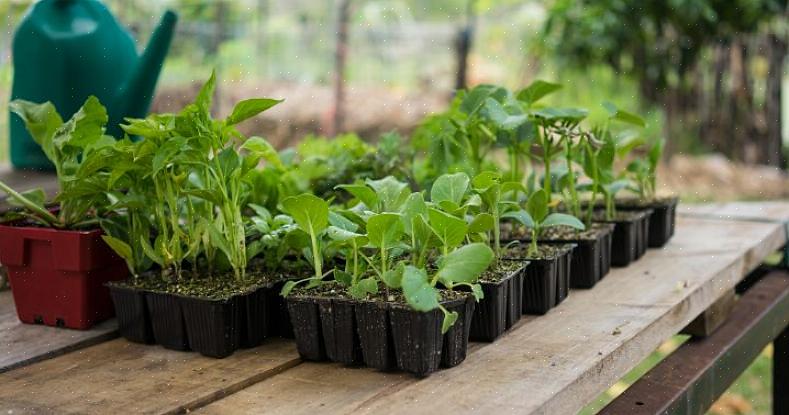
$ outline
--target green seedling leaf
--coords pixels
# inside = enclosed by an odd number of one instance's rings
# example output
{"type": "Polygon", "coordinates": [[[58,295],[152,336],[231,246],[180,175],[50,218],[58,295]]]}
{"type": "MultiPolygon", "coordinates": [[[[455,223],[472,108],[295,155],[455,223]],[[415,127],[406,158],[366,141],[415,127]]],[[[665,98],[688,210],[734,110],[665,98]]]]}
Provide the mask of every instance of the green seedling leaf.
{"type": "Polygon", "coordinates": [[[648,158],[651,171],[655,171],[659,163],[663,153],[665,145],[665,139],[658,139],[650,148],[648,154],[648,158]]]}
{"type": "Polygon", "coordinates": [[[439,269],[437,273],[437,278],[450,288],[457,283],[465,283],[472,284],[476,282],[479,276],[490,264],[494,258],[494,254],[490,247],[482,243],[472,243],[459,248],[440,258],[438,264],[439,269]]]}
{"type": "Polygon", "coordinates": [[[338,212],[330,210],[329,213],[329,222],[331,225],[350,232],[355,232],[359,229],[358,225],[338,212]]]}
{"type": "Polygon", "coordinates": [[[299,227],[307,233],[318,234],[327,228],[329,212],[328,205],[326,201],[311,194],[306,193],[298,196],[294,196],[286,198],[282,202],[283,207],[287,213],[289,213],[299,227]]]}
{"type": "Polygon", "coordinates": [[[461,172],[453,174],[445,174],[438,177],[431,188],[431,200],[435,203],[439,204],[444,201],[450,202],[456,206],[459,206],[465,195],[468,189],[470,180],[467,174],[461,172]]]}
{"type": "Polygon", "coordinates": [[[429,284],[427,275],[425,271],[409,265],[404,268],[402,279],[402,287],[403,293],[407,302],[414,310],[424,312],[430,311],[439,307],[438,294],[437,290],[429,284]]]}
{"type": "Polygon", "coordinates": [[[411,193],[407,184],[399,181],[392,176],[388,176],[383,179],[377,180],[367,180],[366,184],[374,190],[377,196],[378,201],[382,204],[382,211],[389,212],[397,212],[411,193]]]}
{"type": "Polygon", "coordinates": [[[436,209],[430,208],[428,213],[429,221],[429,225],[445,247],[450,248],[456,247],[462,243],[468,231],[468,226],[465,220],[456,217],[436,209]]]}
{"type": "Polygon", "coordinates": [[[296,286],[297,285],[297,281],[290,280],[285,283],[282,288],[279,294],[283,297],[287,297],[296,286]]]}
{"type": "Polygon", "coordinates": [[[640,134],[630,133],[619,139],[616,143],[617,155],[620,159],[626,157],[632,150],[645,144],[646,140],[640,134]]]}
{"type": "Polygon", "coordinates": [[[538,117],[550,122],[555,122],[559,121],[563,122],[578,123],[588,116],[588,110],[579,108],[543,108],[532,112],[534,116],[538,117]]]}
{"type": "Polygon", "coordinates": [[[532,219],[537,223],[541,223],[548,214],[549,210],[547,193],[543,189],[539,189],[530,195],[527,205],[527,210],[532,219]]]}
{"type": "MultiPolygon", "coordinates": [[[[38,188],[18,193],[23,197],[37,206],[45,210],[46,200],[46,195],[43,189],[38,188]]],[[[6,200],[10,205],[20,207],[27,207],[27,203],[21,203],[17,198],[11,197],[6,200]]]]}
{"type": "Polygon", "coordinates": [[[359,299],[367,297],[368,294],[376,294],[378,291],[378,284],[376,278],[366,278],[357,282],[357,284],[351,286],[349,290],[349,294],[353,297],[359,299]]]}
{"type": "Polygon", "coordinates": [[[544,97],[562,88],[560,84],[553,83],[540,80],[535,80],[532,84],[517,93],[517,99],[520,101],[526,103],[529,107],[544,97]]]}
{"type": "Polygon", "coordinates": [[[108,120],[108,116],[105,107],[101,105],[98,99],[94,96],[89,96],[81,108],[65,123],[56,131],[52,140],[55,147],[63,151],[67,146],[78,149],[83,149],[91,145],[102,137],[104,132],[104,128],[108,120]]]}
{"type": "Polygon", "coordinates": [[[249,152],[254,157],[258,159],[262,159],[269,163],[276,168],[282,170],[285,168],[276,150],[270,143],[261,137],[253,136],[245,141],[243,145],[240,148],[249,152]]]}
{"type": "Polygon", "coordinates": [[[516,129],[528,121],[528,116],[522,113],[516,114],[509,114],[503,105],[490,97],[485,100],[485,113],[498,128],[507,131],[511,131],[516,129]]]}
{"type": "Polygon", "coordinates": [[[374,190],[367,186],[362,184],[351,184],[349,185],[340,185],[336,187],[347,191],[353,195],[357,199],[363,203],[368,209],[377,209],[379,199],[374,190]]]}
{"type": "Polygon", "coordinates": [[[442,334],[446,333],[455,323],[459,317],[458,313],[453,311],[449,312],[442,307],[442,309],[444,316],[442,323],[442,334]]]}
{"type": "Polygon", "coordinates": [[[474,296],[476,301],[478,302],[483,299],[484,299],[484,293],[480,284],[473,284],[471,285],[472,293],[474,296]]]}
{"type": "Polygon", "coordinates": [[[54,163],[57,163],[57,158],[52,140],[56,130],[62,126],[63,122],[54,105],[50,102],[38,104],[23,100],[15,100],[8,104],[10,111],[16,114],[22,119],[35,142],[40,145],[48,159],[54,163]]]}
{"type": "Polygon", "coordinates": [[[501,174],[497,172],[489,171],[483,171],[473,178],[472,185],[475,190],[479,192],[483,192],[487,190],[493,186],[497,185],[501,183],[501,174]]]}
{"type": "Polygon", "coordinates": [[[620,109],[616,107],[613,103],[607,101],[602,104],[609,114],[609,118],[622,122],[640,127],[645,127],[645,122],[643,118],[638,115],[620,109]]]}
{"type": "Polygon", "coordinates": [[[527,211],[523,210],[514,211],[508,212],[502,215],[502,218],[513,219],[517,221],[525,227],[531,229],[535,227],[535,223],[531,215],[527,211]]]}
{"type": "Polygon", "coordinates": [[[542,223],[542,227],[563,226],[567,226],[579,230],[584,230],[585,228],[584,224],[580,220],[575,217],[571,215],[559,213],[553,213],[548,215],[542,223]]]}
{"type": "Polygon", "coordinates": [[[400,212],[401,214],[401,219],[403,223],[405,232],[409,235],[413,235],[413,224],[416,216],[421,216],[426,218],[428,213],[428,208],[421,193],[416,192],[409,195],[402,207],[400,212]]]}
{"type": "Polygon", "coordinates": [[[241,101],[237,103],[232,112],[224,122],[228,125],[234,125],[255,116],[284,101],[285,100],[281,100],[266,98],[254,98],[241,101]]]}
{"type": "Polygon", "coordinates": [[[349,273],[339,269],[335,268],[333,271],[335,281],[336,281],[342,284],[347,287],[352,285],[352,275],[349,273]]]}
{"type": "Polygon", "coordinates": [[[468,226],[468,233],[479,233],[488,232],[492,230],[495,226],[495,222],[494,218],[491,214],[487,213],[481,213],[475,216],[474,216],[468,226]]]}
{"type": "Polygon", "coordinates": [[[111,236],[107,235],[102,235],[101,237],[108,246],[129,264],[133,265],[135,261],[131,246],[125,242],[121,240],[111,236]]]}
{"type": "Polygon", "coordinates": [[[369,244],[377,248],[391,247],[398,242],[404,231],[402,222],[399,214],[393,213],[382,213],[371,216],[368,220],[367,225],[369,244]]]}
{"type": "Polygon", "coordinates": [[[404,267],[402,262],[396,268],[389,270],[382,274],[381,279],[388,287],[396,289],[402,287],[402,280],[404,272],[404,267]]]}
{"type": "Polygon", "coordinates": [[[145,255],[158,265],[164,265],[165,261],[163,257],[157,251],[157,250],[152,247],[148,239],[148,235],[140,235],[140,245],[145,255]]]}
{"type": "Polygon", "coordinates": [[[352,240],[356,240],[358,246],[366,245],[368,241],[366,236],[331,225],[327,229],[327,234],[332,240],[339,241],[343,242],[352,240]]]}

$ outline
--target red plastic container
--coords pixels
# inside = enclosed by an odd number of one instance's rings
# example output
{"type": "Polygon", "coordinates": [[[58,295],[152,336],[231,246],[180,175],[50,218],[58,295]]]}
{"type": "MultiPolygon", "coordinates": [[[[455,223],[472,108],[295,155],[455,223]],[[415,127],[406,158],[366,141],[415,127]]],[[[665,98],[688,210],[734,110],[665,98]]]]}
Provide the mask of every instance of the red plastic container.
{"type": "Polygon", "coordinates": [[[105,282],[126,279],[128,272],[125,262],[110,249],[101,238],[102,230],[82,231],[57,230],[56,229],[7,225],[0,225],[0,263],[6,266],[19,319],[25,323],[64,327],[76,329],[88,329],[93,325],[114,315],[114,310],[108,288],[104,286],[105,282]]]}

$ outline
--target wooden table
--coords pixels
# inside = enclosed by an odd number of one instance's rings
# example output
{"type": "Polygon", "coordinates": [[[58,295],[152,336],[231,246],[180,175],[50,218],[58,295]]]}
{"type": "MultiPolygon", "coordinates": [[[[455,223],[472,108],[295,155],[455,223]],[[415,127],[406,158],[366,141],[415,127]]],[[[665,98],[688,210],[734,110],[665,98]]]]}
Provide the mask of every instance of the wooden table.
{"type": "MultiPolygon", "coordinates": [[[[516,327],[493,344],[473,343],[467,360],[461,365],[421,380],[402,373],[383,373],[365,368],[348,368],[336,364],[301,362],[291,340],[274,339],[255,349],[241,351],[222,360],[130,343],[122,339],[78,344],[60,355],[39,351],[33,361],[28,354],[17,367],[0,375],[0,413],[52,412],[57,413],[182,413],[194,410],[208,414],[243,413],[291,414],[330,413],[535,413],[554,414],[575,413],[649,355],[659,344],[682,329],[762,262],[765,257],[787,244],[787,236],[782,222],[721,219],[714,209],[703,214],[686,212],[679,216],[675,238],[662,249],[652,250],[628,268],[615,269],[592,290],[573,290],[566,301],[543,317],[525,317],[516,327]]],[[[0,345],[7,343],[14,316],[3,312],[0,327],[0,345]]],[[[31,346],[51,343],[51,329],[32,327],[42,331],[28,337],[31,346]]],[[[789,202],[774,206],[777,215],[789,211],[789,202]]],[[[7,308],[11,296],[0,296],[7,308]]]]}

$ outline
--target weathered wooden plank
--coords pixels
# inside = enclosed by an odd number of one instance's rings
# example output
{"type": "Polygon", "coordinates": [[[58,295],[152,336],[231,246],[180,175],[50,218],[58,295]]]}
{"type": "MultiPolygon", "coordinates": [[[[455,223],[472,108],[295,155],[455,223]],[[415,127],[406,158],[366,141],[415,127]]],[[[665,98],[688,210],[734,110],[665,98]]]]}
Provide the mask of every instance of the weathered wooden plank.
{"type": "Polygon", "coordinates": [[[770,221],[783,222],[789,220],[789,201],[763,201],[761,202],[734,202],[703,204],[682,204],[678,206],[678,214],[684,216],[691,216],[724,219],[770,221]]]}
{"type": "Polygon", "coordinates": [[[148,346],[131,343],[123,339],[116,339],[42,362],[0,374],[0,413],[77,413],[81,414],[130,413],[182,413],[201,406],[263,380],[299,363],[294,344],[290,341],[274,339],[255,349],[242,350],[225,359],[206,358],[194,353],[170,351],[157,346],[148,346]]]}
{"type": "Polygon", "coordinates": [[[682,329],[681,333],[697,337],[706,337],[710,335],[722,325],[723,325],[733,310],[736,304],[737,298],[734,289],[726,293],[687,326],[682,329]]]}
{"type": "Polygon", "coordinates": [[[117,326],[114,320],[104,322],[89,330],[83,331],[49,327],[45,326],[22,324],[17,317],[11,291],[0,292],[0,373],[86,347],[117,337],[117,326]]]}
{"type": "Polygon", "coordinates": [[[253,413],[265,408],[266,413],[373,413],[389,413],[395,409],[402,413],[538,413],[553,414],[574,413],[630,370],[667,338],[676,333],[727,292],[766,256],[786,242],[784,231],[779,224],[680,218],[675,238],[664,249],[648,251],[645,257],[627,268],[616,269],[592,290],[574,290],[565,302],[545,316],[528,319],[496,342],[478,348],[458,367],[436,373],[426,379],[417,379],[400,374],[379,373],[368,369],[346,369],[335,365],[306,363],[201,409],[205,413],[253,413]]]}

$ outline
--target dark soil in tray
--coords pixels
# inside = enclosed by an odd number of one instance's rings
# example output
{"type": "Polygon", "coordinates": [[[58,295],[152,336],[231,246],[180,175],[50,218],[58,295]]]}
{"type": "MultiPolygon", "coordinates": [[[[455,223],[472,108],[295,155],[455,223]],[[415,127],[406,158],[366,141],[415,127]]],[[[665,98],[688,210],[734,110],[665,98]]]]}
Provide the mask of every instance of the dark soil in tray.
{"type": "Polygon", "coordinates": [[[579,232],[567,227],[549,227],[540,239],[542,243],[558,244],[571,243],[576,244],[572,257],[571,288],[591,288],[605,276],[610,271],[611,261],[611,252],[612,236],[615,225],[606,223],[594,223],[586,230],[579,232]]]}
{"type": "Polygon", "coordinates": [[[157,272],[152,272],[137,278],[110,284],[111,290],[122,335],[131,341],[147,343],[155,342],[167,348],[177,350],[193,350],[207,356],[220,358],[228,356],[240,347],[249,348],[258,346],[268,337],[284,332],[290,327],[288,313],[283,301],[277,302],[281,285],[287,280],[296,277],[285,273],[268,273],[256,272],[252,267],[243,280],[237,280],[232,274],[213,277],[196,277],[189,271],[185,271],[179,281],[167,280],[157,272]]]}
{"type": "Polygon", "coordinates": [[[294,329],[298,351],[303,358],[316,361],[327,360],[353,365],[361,363],[382,370],[398,369],[421,376],[430,374],[441,366],[449,368],[465,360],[475,302],[471,295],[463,292],[442,290],[442,305],[449,310],[458,312],[459,318],[446,334],[441,334],[443,314],[439,309],[424,313],[412,310],[405,302],[400,292],[392,291],[388,295],[382,286],[378,294],[362,299],[352,299],[339,284],[327,283],[315,289],[307,290],[296,290],[286,299],[294,329]]]}

